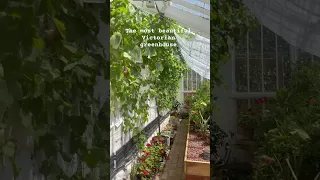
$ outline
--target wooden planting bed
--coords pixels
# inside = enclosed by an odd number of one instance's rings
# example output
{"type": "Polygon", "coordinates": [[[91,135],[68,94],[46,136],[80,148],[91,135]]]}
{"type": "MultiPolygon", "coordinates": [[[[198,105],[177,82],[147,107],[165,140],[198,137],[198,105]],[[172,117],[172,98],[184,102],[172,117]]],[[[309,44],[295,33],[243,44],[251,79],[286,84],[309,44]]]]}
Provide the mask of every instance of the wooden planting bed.
{"type": "Polygon", "coordinates": [[[190,122],[188,126],[188,131],[186,145],[185,150],[184,167],[184,171],[186,176],[186,180],[210,180],[210,162],[198,161],[189,160],[188,157],[188,149],[190,134],[189,136],[190,126],[190,122]]]}

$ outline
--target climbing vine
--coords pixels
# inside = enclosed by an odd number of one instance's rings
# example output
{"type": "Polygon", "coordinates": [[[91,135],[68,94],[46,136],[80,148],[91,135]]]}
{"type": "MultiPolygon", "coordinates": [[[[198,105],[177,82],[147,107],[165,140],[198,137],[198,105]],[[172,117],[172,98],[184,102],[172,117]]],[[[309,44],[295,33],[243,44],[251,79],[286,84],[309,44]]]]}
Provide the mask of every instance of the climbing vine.
{"type": "Polygon", "coordinates": [[[0,2],[0,32],[1,36],[0,49],[0,159],[10,159],[12,166],[14,180],[21,175],[20,168],[30,168],[34,172],[31,179],[36,179],[42,176],[48,179],[69,179],[76,180],[92,178],[97,179],[105,179],[109,176],[108,172],[109,154],[109,127],[107,117],[108,113],[108,103],[102,105],[94,93],[94,87],[97,76],[109,76],[108,65],[104,50],[97,38],[100,15],[107,24],[109,15],[107,6],[103,6],[104,10],[100,14],[94,9],[80,1],[68,0],[23,0],[10,1],[6,0],[0,2]],[[28,151],[26,146],[31,146],[31,159],[36,165],[31,164],[27,167],[23,167],[16,163],[15,156],[23,151],[28,151]]]}
{"type": "MultiPolygon", "coordinates": [[[[210,49],[211,56],[210,65],[210,84],[211,114],[216,110],[215,99],[215,89],[221,87],[223,84],[222,78],[220,72],[222,65],[229,59],[230,51],[232,47],[233,43],[237,43],[243,35],[255,26],[255,20],[244,5],[243,5],[241,0],[222,0],[218,1],[213,1],[211,4],[211,15],[210,19],[211,27],[211,33],[210,40],[211,44],[210,49]]],[[[224,140],[225,136],[216,136],[216,133],[211,133],[211,154],[216,155],[218,142],[224,140]]],[[[210,129],[212,130],[216,129],[220,129],[215,122],[211,122],[210,129]]],[[[211,165],[212,171],[215,169],[211,165]]],[[[210,174],[214,174],[213,172],[210,174]]]]}
{"type": "Polygon", "coordinates": [[[245,6],[243,5],[241,0],[223,0],[211,3],[211,16],[210,23],[212,24],[211,29],[211,47],[210,45],[211,53],[211,62],[210,66],[211,74],[210,81],[211,79],[211,89],[223,84],[221,79],[220,68],[229,58],[230,53],[230,49],[233,43],[237,43],[243,35],[255,26],[255,20],[253,16],[249,12],[245,6]]]}
{"type": "Polygon", "coordinates": [[[123,129],[125,133],[132,132],[136,135],[141,132],[140,126],[148,121],[149,101],[155,98],[158,107],[161,110],[171,109],[179,87],[179,83],[186,68],[184,61],[180,57],[180,53],[177,46],[171,47],[142,47],[140,43],[152,43],[159,42],[159,40],[147,40],[146,36],[150,35],[155,36],[165,36],[170,39],[167,43],[176,43],[173,33],[164,33],[158,32],[158,29],[172,29],[175,27],[174,22],[166,18],[155,15],[148,14],[136,8],[126,0],[113,0],[111,3],[111,31],[110,48],[111,56],[110,60],[111,74],[111,98],[112,109],[114,113],[120,113],[124,120],[124,124],[123,129]],[[155,30],[152,34],[142,32],[145,30],[151,30],[155,30]]]}

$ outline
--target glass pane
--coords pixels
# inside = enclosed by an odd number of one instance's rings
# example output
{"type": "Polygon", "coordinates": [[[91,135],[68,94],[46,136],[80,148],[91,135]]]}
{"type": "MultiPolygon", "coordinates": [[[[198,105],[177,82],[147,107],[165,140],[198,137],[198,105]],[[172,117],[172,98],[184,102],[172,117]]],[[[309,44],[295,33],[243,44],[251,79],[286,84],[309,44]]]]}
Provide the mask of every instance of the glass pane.
{"type": "Polygon", "coordinates": [[[201,77],[198,73],[197,75],[197,90],[200,86],[201,82],[201,77]]]}
{"type": "Polygon", "coordinates": [[[242,40],[239,43],[236,47],[235,58],[235,73],[236,87],[236,91],[239,92],[246,92],[248,91],[247,74],[247,36],[243,36],[242,40]]]}
{"type": "Polygon", "coordinates": [[[183,83],[185,84],[183,84],[185,92],[186,90],[187,92],[187,74],[186,72],[183,79],[183,83]]]}
{"type": "Polygon", "coordinates": [[[186,90],[191,91],[192,91],[192,70],[188,72],[188,89],[186,90]]]}
{"type": "Polygon", "coordinates": [[[277,85],[277,81],[276,60],[276,49],[275,34],[267,28],[263,28],[263,52],[264,74],[264,91],[268,92],[272,92],[276,90],[277,85]]]}
{"type": "Polygon", "coordinates": [[[197,88],[197,82],[196,81],[197,77],[197,73],[194,71],[192,71],[192,76],[193,88],[194,92],[197,88]]]}
{"type": "Polygon", "coordinates": [[[250,92],[261,92],[262,90],[262,77],[261,55],[261,28],[259,25],[258,28],[250,33],[249,38],[250,36],[250,42],[249,47],[250,45],[249,52],[249,76],[250,88],[250,92]]]}
{"type": "Polygon", "coordinates": [[[277,37],[277,41],[278,47],[277,45],[278,51],[278,55],[279,73],[279,88],[288,87],[288,86],[290,82],[291,65],[290,62],[290,45],[284,39],[279,36],[277,37]]]}

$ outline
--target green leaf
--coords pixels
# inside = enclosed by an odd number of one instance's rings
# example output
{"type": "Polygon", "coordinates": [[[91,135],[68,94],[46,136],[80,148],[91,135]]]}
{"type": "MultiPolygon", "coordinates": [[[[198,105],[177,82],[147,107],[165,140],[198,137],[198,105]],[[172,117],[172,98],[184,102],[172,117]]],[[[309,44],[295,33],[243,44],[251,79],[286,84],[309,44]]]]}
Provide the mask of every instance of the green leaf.
{"type": "Polygon", "coordinates": [[[77,52],[77,48],[73,46],[65,44],[64,42],[63,45],[65,49],[66,49],[73,54],[77,52]]]}
{"type": "Polygon", "coordinates": [[[42,38],[33,38],[32,41],[32,47],[38,49],[43,49],[45,47],[45,43],[42,38]]]}
{"type": "Polygon", "coordinates": [[[110,40],[110,44],[114,49],[118,49],[122,40],[122,36],[120,32],[116,32],[111,36],[110,40]]]}
{"type": "Polygon", "coordinates": [[[86,55],[84,56],[80,59],[79,64],[80,64],[87,67],[94,68],[96,65],[95,59],[90,56],[86,55]]]}
{"type": "Polygon", "coordinates": [[[142,54],[141,49],[137,46],[136,45],[132,51],[130,51],[130,53],[131,57],[137,62],[141,63],[142,61],[142,54]]]}
{"type": "Polygon", "coordinates": [[[131,55],[126,52],[125,51],[123,55],[126,59],[127,58],[131,60],[132,59],[131,55]]]}
{"type": "Polygon", "coordinates": [[[76,62],[73,62],[75,63],[71,63],[67,65],[64,67],[64,71],[68,71],[72,69],[80,63],[76,62]]]}
{"type": "Polygon", "coordinates": [[[148,57],[148,58],[152,57],[157,56],[157,52],[156,52],[155,48],[153,48],[147,47],[146,50],[146,54],[148,57]]]}
{"type": "Polygon", "coordinates": [[[60,60],[66,64],[68,63],[68,61],[63,55],[62,57],[61,55],[60,60]]]}
{"type": "Polygon", "coordinates": [[[3,148],[3,154],[8,157],[13,158],[15,154],[15,150],[16,146],[14,142],[10,141],[8,141],[3,148]]]}
{"type": "Polygon", "coordinates": [[[35,83],[35,91],[33,96],[36,97],[38,97],[42,95],[45,89],[45,82],[43,77],[39,75],[35,75],[34,79],[35,83]]]}
{"type": "Polygon", "coordinates": [[[60,34],[63,39],[66,39],[66,29],[64,23],[57,19],[58,18],[53,18],[54,23],[56,26],[56,27],[60,34]]]}
{"type": "Polygon", "coordinates": [[[290,134],[295,135],[295,134],[299,136],[302,140],[306,141],[310,139],[310,137],[304,130],[300,129],[295,129],[294,131],[290,132],[290,134]]]}
{"type": "Polygon", "coordinates": [[[32,128],[32,115],[31,113],[25,114],[21,111],[20,115],[21,115],[22,124],[24,127],[30,129],[28,128],[32,128]]]}
{"type": "Polygon", "coordinates": [[[11,104],[12,104],[14,100],[11,94],[9,94],[6,82],[2,79],[0,77],[0,120],[1,120],[5,112],[7,107],[11,104]]]}
{"type": "Polygon", "coordinates": [[[77,67],[75,68],[78,76],[85,77],[91,77],[91,74],[87,72],[81,68],[79,67],[77,67]]]}

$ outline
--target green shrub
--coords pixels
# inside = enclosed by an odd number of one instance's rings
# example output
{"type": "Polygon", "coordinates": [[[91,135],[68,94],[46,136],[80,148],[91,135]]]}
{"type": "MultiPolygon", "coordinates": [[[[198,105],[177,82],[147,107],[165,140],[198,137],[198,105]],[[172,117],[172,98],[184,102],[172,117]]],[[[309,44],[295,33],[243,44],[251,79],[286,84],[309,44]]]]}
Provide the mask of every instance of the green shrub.
{"type": "Polygon", "coordinates": [[[293,72],[291,85],[286,89],[280,89],[277,91],[276,104],[275,108],[257,116],[248,116],[248,113],[242,116],[242,125],[248,127],[253,128],[258,132],[255,138],[259,147],[256,153],[258,157],[256,161],[256,169],[253,176],[255,180],[273,179],[290,180],[295,176],[299,179],[313,179],[319,171],[320,163],[320,108],[319,104],[320,100],[320,67],[319,63],[304,62],[297,65],[293,72]]]}

